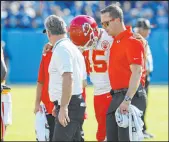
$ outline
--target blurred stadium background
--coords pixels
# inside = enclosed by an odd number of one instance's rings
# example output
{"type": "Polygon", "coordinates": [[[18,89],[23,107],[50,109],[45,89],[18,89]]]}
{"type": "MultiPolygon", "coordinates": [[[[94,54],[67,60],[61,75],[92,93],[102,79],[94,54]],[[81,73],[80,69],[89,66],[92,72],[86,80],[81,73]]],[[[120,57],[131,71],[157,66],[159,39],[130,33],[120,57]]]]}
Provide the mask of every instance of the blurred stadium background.
{"type": "MultiPolygon", "coordinates": [[[[81,14],[86,14],[94,17],[100,27],[101,27],[100,20],[100,10],[106,6],[115,2],[111,1],[1,1],[1,42],[4,46],[5,57],[9,70],[7,80],[7,84],[12,85],[13,103],[13,123],[7,132],[6,140],[23,140],[35,140],[34,131],[34,116],[33,111],[35,95],[35,88],[42,51],[44,44],[48,41],[46,35],[42,34],[42,31],[44,27],[43,22],[46,17],[51,14],[55,14],[62,17],[68,25],[74,16],[81,14]]],[[[124,19],[126,25],[130,25],[134,27],[136,22],[137,18],[143,17],[149,19],[152,25],[153,24],[157,27],[152,30],[148,40],[152,52],[154,64],[154,72],[153,70],[151,81],[150,96],[147,121],[151,131],[158,137],[154,140],[168,140],[168,129],[166,128],[168,125],[168,89],[167,91],[168,85],[168,1],[120,1],[118,3],[124,11],[124,19]],[[158,108],[166,112],[161,112],[162,118],[156,119],[153,117],[158,117],[151,110],[157,110],[153,107],[156,106],[156,101],[160,101],[159,105],[162,107],[158,108]],[[159,129],[160,128],[165,131],[159,132],[153,128],[159,129]],[[161,121],[160,126],[156,120],[161,121]]],[[[96,123],[94,119],[93,108],[89,112],[89,116],[91,115],[92,119],[86,121],[85,130],[89,130],[87,133],[87,140],[95,140],[96,123]],[[95,125],[91,129],[86,128],[91,126],[91,124],[95,125]],[[90,133],[90,130],[95,132],[90,133]]],[[[89,108],[92,103],[92,88],[88,87],[87,95],[90,96],[87,100],[89,101],[89,108]]]]}

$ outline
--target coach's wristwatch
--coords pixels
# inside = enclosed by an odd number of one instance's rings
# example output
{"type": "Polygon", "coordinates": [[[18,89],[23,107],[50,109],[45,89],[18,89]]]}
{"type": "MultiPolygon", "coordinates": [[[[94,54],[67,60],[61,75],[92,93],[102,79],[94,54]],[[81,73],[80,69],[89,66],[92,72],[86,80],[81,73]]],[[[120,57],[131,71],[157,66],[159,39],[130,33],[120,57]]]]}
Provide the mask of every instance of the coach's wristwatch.
{"type": "Polygon", "coordinates": [[[128,96],[126,94],[124,100],[131,103],[132,98],[131,98],[128,96]]]}

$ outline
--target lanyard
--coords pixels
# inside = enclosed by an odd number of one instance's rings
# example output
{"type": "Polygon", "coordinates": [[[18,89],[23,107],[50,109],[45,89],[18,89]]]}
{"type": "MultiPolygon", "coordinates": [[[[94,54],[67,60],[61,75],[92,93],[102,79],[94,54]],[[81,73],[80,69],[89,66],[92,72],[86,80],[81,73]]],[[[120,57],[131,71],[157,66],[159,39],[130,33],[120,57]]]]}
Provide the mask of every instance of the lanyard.
{"type": "Polygon", "coordinates": [[[54,47],[53,47],[52,51],[54,51],[54,50],[58,44],[62,41],[66,40],[70,40],[67,38],[63,38],[61,39],[55,43],[54,47]]]}

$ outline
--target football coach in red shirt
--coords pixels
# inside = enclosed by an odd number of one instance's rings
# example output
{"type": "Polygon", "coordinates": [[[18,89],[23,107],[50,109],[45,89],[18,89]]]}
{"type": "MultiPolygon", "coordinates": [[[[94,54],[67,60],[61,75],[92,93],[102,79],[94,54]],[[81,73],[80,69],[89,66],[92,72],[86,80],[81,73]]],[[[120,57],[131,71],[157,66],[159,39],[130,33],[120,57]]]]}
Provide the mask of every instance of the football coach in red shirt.
{"type": "Polygon", "coordinates": [[[110,35],[115,39],[110,50],[109,65],[109,77],[112,90],[110,92],[113,98],[107,113],[106,124],[107,141],[130,141],[129,136],[129,128],[123,128],[118,126],[115,119],[115,112],[118,106],[122,114],[128,113],[129,104],[132,104],[142,111],[145,109],[146,101],[145,97],[146,93],[144,88],[145,78],[145,74],[144,67],[145,69],[144,60],[144,56],[145,56],[143,43],[133,37],[133,34],[130,29],[126,29],[123,19],[123,11],[119,6],[115,5],[111,5],[102,10],[101,11],[101,22],[103,27],[107,32],[110,35]]]}

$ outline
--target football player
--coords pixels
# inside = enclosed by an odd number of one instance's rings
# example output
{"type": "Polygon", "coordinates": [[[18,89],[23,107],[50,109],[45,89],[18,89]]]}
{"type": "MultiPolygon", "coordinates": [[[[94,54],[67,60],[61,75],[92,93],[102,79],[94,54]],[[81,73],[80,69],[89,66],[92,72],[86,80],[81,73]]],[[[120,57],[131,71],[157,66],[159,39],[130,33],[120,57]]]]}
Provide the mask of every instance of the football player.
{"type": "Polygon", "coordinates": [[[69,29],[70,38],[74,44],[78,46],[83,52],[86,64],[87,73],[90,77],[91,82],[93,83],[94,89],[94,106],[95,114],[98,125],[96,136],[97,141],[104,141],[106,137],[106,113],[109,105],[112,99],[112,98],[109,92],[110,92],[111,87],[110,86],[108,74],[108,66],[109,50],[112,44],[113,40],[113,38],[109,36],[105,30],[101,28],[98,28],[98,26],[96,22],[92,17],[85,15],[81,15],[77,16],[72,20],[70,24],[69,29]]]}

